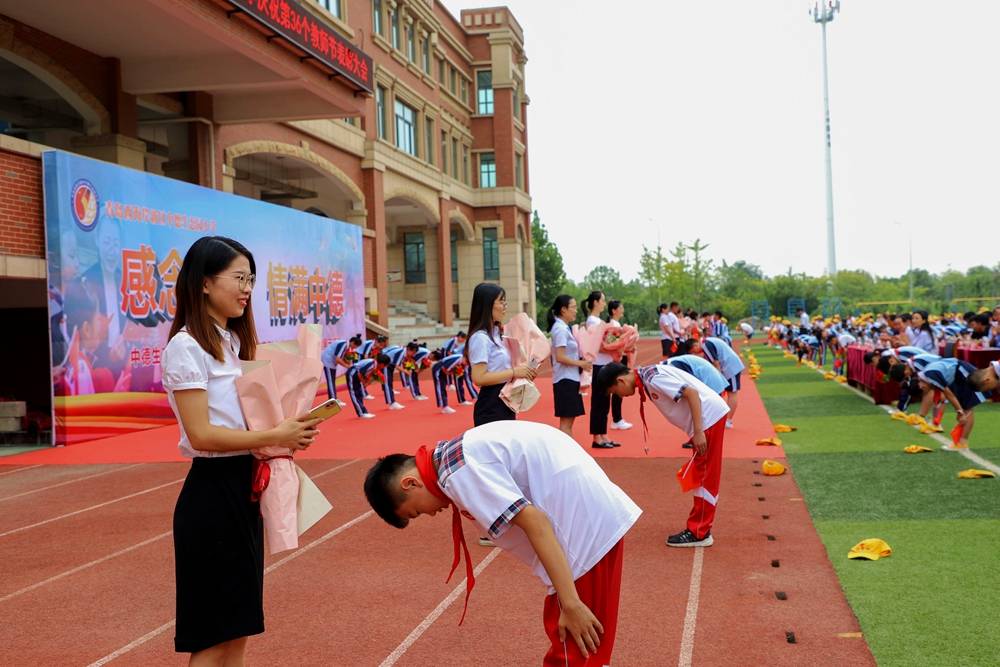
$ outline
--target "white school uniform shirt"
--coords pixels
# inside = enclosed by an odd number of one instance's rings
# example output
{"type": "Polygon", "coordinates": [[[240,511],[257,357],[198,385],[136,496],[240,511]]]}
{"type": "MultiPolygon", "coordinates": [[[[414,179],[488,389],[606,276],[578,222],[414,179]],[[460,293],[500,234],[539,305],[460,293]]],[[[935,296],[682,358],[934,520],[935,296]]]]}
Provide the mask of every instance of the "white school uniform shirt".
{"type": "Polygon", "coordinates": [[[498,546],[527,564],[553,594],[552,582],[524,532],[510,521],[527,505],[532,504],[545,513],[566,556],[574,581],[591,570],[623,537],[640,516],[641,510],[624,491],[610,480],[591,455],[572,439],[554,427],[530,421],[504,421],[486,424],[466,431],[462,438],[439,444],[434,454],[441,490],[465,513],[472,516],[498,546]]]}
{"type": "Polygon", "coordinates": [[[747,322],[743,322],[739,324],[741,330],[747,335],[752,335],[754,331],[753,326],[747,322]]]}
{"type": "Polygon", "coordinates": [[[660,411],[669,422],[692,437],[695,431],[691,410],[682,395],[685,388],[691,387],[697,391],[701,400],[702,422],[702,431],[707,430],[730,412],[728,405],[716,392],[693,376],[675,367],[659,364],[639,368],[638,373],[644,385],[649,399],[660,411]]]}
{"type": "Polygon", "coordinates": [[[563,380],[580,381],[580,367],[563,364],[556,360],[556,350],[560,347],[564,348],[564,354],[571,359],[580,359],[578,344],[568,324],[557,317],[551,330],[552,340],[551,344],[552,350],[553,384],[563,380]]]}
{"type": "Polygon", "coordinates": [[[803,312],[800,317],[800,326],[804,328],[810,328],[810,318],[807,312],[803,312]]]}
{"type": "Polygon", "coordinates": [[[659,323],[661,330],[661,339],[670,339],[670,335],[663,330],[666,329],[666,331],[671,331],[670,321],[669,316],[668,318],[669,313],[662,313],[659,317],[659,323]]]}
{"type": "MultiPolygon", "coordinates": [[[[600,365],[602,366],[611,363],[613,360],[611,356],[606,352],[599,350],[595,357],[594,362],[593,360],[594,365],[600,365]]],[[[604,322],[597,316],[590,315],[586,321],[586,326],[589,328],[593,326],[601,326],[604,322]]]]}
{"type": "Polygon", "coordinates": [[[223,362],[219,362],[203,349],[195,339],[183,328],[174,336],[163,350],[161,357],[162,383],[167,392],[169,404],[178,420],[180,431],[179,452],[186,457],[226,457],[248,454],[249,450],[220,452],[194,450],[180,420],[174,395],[175,391],[193,389],[207,390],[209,424],[236,430],[247,430],[237,394],[236,379],[242,375],[241,362],[239,358],[240,342],[236,334],[215,325],[222,339],[223,362]]]}
{"type": "Polygon", "coordinates": [[[683,330],[678,317],[674,312],[667,312],[667,318],[668,328],[671,332],[672,338],[678,341],[683,340],[683,330]]]}
{"type": "Polygon", "coordinates": [[[497,326],[493,328],[493,339],[483,330],[476,331],[468,340],[468,356],[470,364],[487,363],[487,372],[494,372],[512,368],[510,356],[502,340],[502,336],[497,326]]]}

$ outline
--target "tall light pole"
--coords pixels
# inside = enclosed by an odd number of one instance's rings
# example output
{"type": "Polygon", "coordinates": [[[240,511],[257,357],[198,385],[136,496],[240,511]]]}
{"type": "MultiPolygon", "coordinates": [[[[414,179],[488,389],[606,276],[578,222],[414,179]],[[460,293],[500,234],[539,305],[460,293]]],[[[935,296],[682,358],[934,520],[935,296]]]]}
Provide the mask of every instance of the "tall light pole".
{"type": "Polygon", "coordinates": [[[827,64],[827,42],[826,37],[827,23],[831,22],[840,8],[840,0],[815,0],[814,5],[810,12],[813,20],[821,25],[822,37],[823,94],[824,108],[825,148],[826,183],[827,236],[827,271],[829,276],[833,277],[837,274],[834,226],[832,171],[831,150],[831,138],[827,64]]]}
{"type": "MultiPolygon", "coordinates": [[[[914,288],[913,263],[912,244],[912,230],[908,230],[908,244],[909,266],[908,272],[909,284],[909,299],[911,306],[913,306],[914,288]]],[[[894,220],[893,224],[902,228],[904,226],[899,222],[894,220]]]]}

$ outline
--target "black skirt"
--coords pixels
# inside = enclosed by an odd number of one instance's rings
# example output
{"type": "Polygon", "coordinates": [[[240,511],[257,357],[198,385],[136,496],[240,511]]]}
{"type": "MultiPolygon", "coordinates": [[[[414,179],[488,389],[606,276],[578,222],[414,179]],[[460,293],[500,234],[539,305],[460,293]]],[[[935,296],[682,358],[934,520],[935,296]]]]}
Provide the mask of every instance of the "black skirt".
{"type": "Polygon", "coordinates": [[[484,386],[480,390],[474,406],[474,425],[478,426],[496,421],[511,420],[516,420],[516,413],[505,404],[499,396],[504,384],[484,386]]]}
{"type": "Polygon", "coordinates": [[[189,653],[197,652],[227,641],[264,632],[263,605],[263,575],[264,571],[263,528],[259,503],[250,500],[253,463],[252,455],[231,457],[195,458],[176,503],[173,525],[176,577],[176,622],[175,651],[189,653]]]}
{"type": "Polygon", "coordinates": [[[554,401],[554,412],[556,417],[576,417],[585,414],[584,404],[580,391],[580,382],[568,379],[564,379],[557,382],[553,385],[554,401]]]}

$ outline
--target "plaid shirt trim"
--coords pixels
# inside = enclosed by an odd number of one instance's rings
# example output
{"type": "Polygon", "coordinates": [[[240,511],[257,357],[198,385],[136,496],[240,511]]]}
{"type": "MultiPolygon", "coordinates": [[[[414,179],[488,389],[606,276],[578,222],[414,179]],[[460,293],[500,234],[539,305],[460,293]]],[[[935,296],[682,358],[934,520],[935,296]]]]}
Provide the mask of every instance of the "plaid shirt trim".
{"type": "Polygon", "coordinates": [[[463,450],[463,434],[449,441],[440,441],[435,448],[432,458],[435,467],[438,472],[438,484],[443,487],[447,482],[448,476],[465,466],[465,462],[463,450]]]}
{"type": "Polygon", "coordinates": [[[490,538],[497,538],[503,535],[511,525],[511,520],[523,509],[530,504],[523,496],[513,503],[493,522],[488,531],[490,538]]]}

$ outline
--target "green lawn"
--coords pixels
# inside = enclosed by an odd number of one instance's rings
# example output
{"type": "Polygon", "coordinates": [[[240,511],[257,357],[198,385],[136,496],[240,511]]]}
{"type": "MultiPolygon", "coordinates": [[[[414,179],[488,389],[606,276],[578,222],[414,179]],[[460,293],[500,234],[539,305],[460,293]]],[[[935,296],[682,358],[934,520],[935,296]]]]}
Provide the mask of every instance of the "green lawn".
{"type": "MultiPolygon", "coordinates": [[[[937,441],[902,422],[891,420],[883,409],[812,370],[784,358],[779,351],[756,346],[752,349],[763,369],[757,385],[773,422],[795,425],[799,430],[781,435],[792,471],[867,641],[880,665],[1000,665],[1000,632],[996,632],[1000,566],[1000,479],[958,480],[957,471],[977,466],[957,453],[941,451],[937,441]],[[885,539],[895,551],[890,558],[875,562],[847,560],[846,555],[852,545],[871,536],[885,539]],[[908,455],[901,451],[907,444],[920,444],[935,449],[930,454],[908,455]]],[[[987,404],[976,408],[976,426],[969,443],[977,454],[993,462],[1000,462],[1000,404],[987,404]]],[[[954,412],[947,411],[943,425],[948,429],[954,424],[954,412]]]]}

